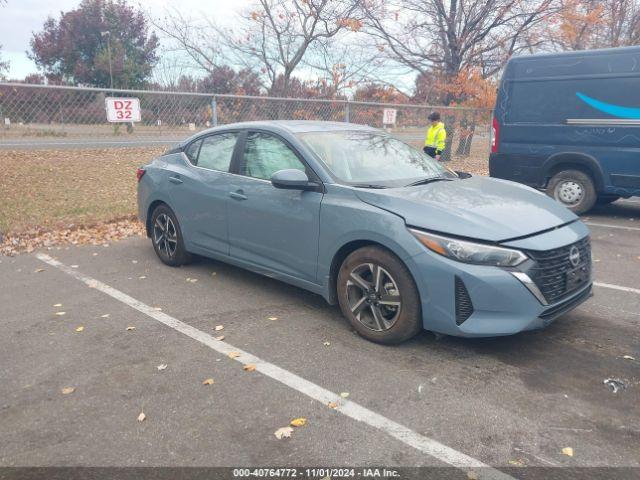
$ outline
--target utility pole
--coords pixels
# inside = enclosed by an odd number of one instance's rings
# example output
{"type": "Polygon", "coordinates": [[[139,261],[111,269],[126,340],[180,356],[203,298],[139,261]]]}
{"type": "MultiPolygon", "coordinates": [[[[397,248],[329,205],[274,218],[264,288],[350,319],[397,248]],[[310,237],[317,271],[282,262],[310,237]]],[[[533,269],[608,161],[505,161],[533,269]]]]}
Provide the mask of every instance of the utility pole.
{"type": "Polygon", "coordinates": [[[110,83],[110,87],[112,90],[114,86],[113,83],[112,62],[111,48],[110,45],[111,32],[109,31],[105,31],[101,32],[101,37],[107,37],[107,43],[108,59],[109,67],[110,83]]]}

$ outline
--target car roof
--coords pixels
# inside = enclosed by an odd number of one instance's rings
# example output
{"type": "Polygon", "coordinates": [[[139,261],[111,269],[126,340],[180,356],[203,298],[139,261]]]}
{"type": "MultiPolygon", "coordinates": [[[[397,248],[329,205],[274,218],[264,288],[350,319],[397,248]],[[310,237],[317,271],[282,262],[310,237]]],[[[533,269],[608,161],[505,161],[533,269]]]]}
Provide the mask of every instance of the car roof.
{"type": "Polygon", "coordinates": [[[237,129],[262,129],[281,133],[285,132],[291,134],[313,132],[344,131],[376,131],[378,130],[370,126],[343,122],[317,121],[309,120],[269,120],[267,121],[258,121],[240,122],[222,125],[199,132],[183,142],[181,144],[187,143],[197,137],[211,133],[237,129]]]}

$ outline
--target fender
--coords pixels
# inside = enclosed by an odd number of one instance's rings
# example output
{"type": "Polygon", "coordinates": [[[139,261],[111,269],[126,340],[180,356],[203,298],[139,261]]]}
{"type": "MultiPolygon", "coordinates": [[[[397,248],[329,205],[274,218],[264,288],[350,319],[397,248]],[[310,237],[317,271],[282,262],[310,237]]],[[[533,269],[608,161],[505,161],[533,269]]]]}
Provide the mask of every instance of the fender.
{"type": "MultiPolygon", "coordinates": [[[[334,297],[333,286],[334,278],[340,265],[333,265],[337,256],[344,247],[351,244],[360,244],[362,243],[378,245],[388,250],[394,254],[403,262],[410,272],[416,282],[419,283],[419,272],[413,258],[421,249],[417,241],[408,249],[388,236],[374,231],[365,230],[351,232],[342,236],[329,247],[327,248],[331,253],[331,262],[327,264],[319,264],[317,276],[323,290],[322,294],[330,304],[334,304],[336,300],[334,297]]],[[[407,229],[403,221],[401,229],[407,229]]]]}
{"type": "Polygon", "coordinates": [[[156,205],[161,203],[166,204],[169,208],[173,209],[169,200],[165,195],[160,195],[156,194],[152,196],[154,197],[149,197],[145,203],[144,212],[143,212],[141,208],[140,214],[144,213],[144,219],[141,215],[140,220],[145,224],[147,237],[151,237],[150,224],[151,216],[152,212],[156,205]]]}
{"type": "Polygon", "coordinates": [[[598,161],[591,155],[581,152],[568,152],[564,152],[556,153],[547,159],[542,166],[542,170],[545,176],[544,183],[546,185],[550,173],[557,165],[564,164],[574,164],[584,166],[592,174],[594,182],[595,182],[596,190],[601,191],[604,187],[604,173],[598,161]]]}

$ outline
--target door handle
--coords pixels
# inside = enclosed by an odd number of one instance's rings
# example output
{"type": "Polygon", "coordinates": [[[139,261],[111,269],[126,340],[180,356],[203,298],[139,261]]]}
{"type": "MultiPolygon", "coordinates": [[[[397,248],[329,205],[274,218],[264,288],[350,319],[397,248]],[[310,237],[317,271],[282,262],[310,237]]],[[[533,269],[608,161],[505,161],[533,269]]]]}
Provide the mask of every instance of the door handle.
{"type": "Polygon", "coordinates": [[[182,184],[183,182],[183,180],[178,176],[171,176],[167,178],[171,183],[178,184],[182,184]]]}
{"type": "Polygon", "coordinates": [[[235,192],[232,192],[228,195],[232,198],[236,200],[247,200],[248,197],[245,195],[244,194],[242,190],[239,190],[235,192]]]}

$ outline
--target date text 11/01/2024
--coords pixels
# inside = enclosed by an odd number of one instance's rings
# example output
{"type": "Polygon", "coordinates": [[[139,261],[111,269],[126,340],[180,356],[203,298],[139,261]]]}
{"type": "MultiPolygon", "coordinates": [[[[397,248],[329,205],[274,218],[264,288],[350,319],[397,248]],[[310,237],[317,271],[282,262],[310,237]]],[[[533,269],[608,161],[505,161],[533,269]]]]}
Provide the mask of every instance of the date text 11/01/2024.
{"type": "Polygon", "coordinates": [[[233,469],[233,478],[310,478],[314,479],[333,478],[397,478],[401,476],[397,470],[384,468],[361,468],[357,469],[353,468],[262,468],[248,469],[233,469]]]}

